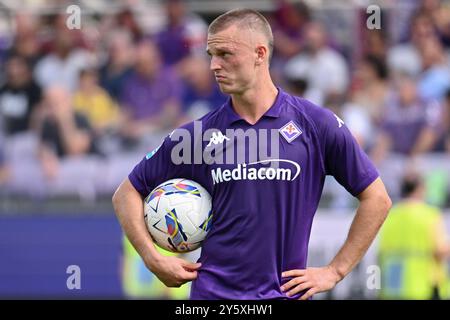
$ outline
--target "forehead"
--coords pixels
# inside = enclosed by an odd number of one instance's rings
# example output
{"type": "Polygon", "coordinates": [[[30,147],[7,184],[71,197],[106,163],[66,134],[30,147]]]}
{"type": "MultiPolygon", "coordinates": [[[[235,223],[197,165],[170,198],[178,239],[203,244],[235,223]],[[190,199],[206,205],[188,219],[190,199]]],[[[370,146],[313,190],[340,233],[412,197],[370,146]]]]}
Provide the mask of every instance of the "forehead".
{"type": "Polygon", "coordinates": [[[248,30],[240,30],[236,26],[232,26],[213,34],[208,33],[207,44],[207,49],[210,50],[226,48],[235,49],[239,47],[245,46],[246,47],[250,47],[250,36],[248,30]]]}

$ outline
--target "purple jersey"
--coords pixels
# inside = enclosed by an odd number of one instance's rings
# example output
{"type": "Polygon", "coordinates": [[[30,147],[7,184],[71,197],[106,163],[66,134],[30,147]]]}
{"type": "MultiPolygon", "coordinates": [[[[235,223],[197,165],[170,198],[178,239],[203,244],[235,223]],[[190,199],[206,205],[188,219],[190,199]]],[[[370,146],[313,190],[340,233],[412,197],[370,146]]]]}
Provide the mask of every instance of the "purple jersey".
{"type": "MultiPolygon", "coordinates": [[[[308,101],[288,94],[279,89],[279,93],[273,105],[256,124],[251,125],[237,115],[232,106],[230,98],[223,106],[200,119],[203,131],[212,129],[212,139],[198,139],[192,143],[206,150],[212,146],[222,145],[225,151],[232,146],[237,150],[243,150],[246,160],[237,164],[173,164],[171,150],[179,143],[168,136],[157,151],[150,154],[139,163],[129,175],[131,182],[144,198],[156,185],[173,178],[188,178],[201,184],[211,193],[213,204],[213,217],[212,226],[204,242],[199,262],[203,263],[198,273],[198,277],[192,284],[191,299],[274,299],[287,298],[279,287],[290,279],[281,277],[282,272],[293,269],[304,269],[307,264],[308,245],[313,218],[321,196],[326,175],[331,175],[355,197],[378,177],[377,171],[366,155],[360,148],[343,122],[329,110],[314,105],[308,101]],[[250,129],[277,129],[279,146],[277,158],[249,160],[256,150],[248,150],[246,140],[231,139],[226,136],[227,129],[241,129],[245,132],[250,129]],[[276,168],[267,168],[272,163],[277,163],[276,168]]],[[[191,122],[183,128],[193,132],[195,127],[191,122]]],[[[289,299],[300,298],[298,293],[289,299]]]]}

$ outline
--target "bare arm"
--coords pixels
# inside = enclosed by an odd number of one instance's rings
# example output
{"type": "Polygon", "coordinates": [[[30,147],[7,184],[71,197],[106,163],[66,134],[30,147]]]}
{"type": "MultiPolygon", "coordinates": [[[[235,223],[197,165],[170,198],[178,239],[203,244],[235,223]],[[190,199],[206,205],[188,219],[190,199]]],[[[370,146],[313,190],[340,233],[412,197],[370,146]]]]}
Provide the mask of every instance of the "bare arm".
{"type": "Polygon", "coordinates": [[[432,149],[436,142],[438,137],[437,136],[435,131],[431,128],[428,127],[423,129],[420,133],[416,142],[412,149],[411,153],[412,155],[416,155],[428,152],[432,149]]]}
{"type": "Polygon", "coordinates": [[[38,155],[42,169],[44,174],[47,179],[54,179],[58,176],[59,170],[59,160],[57,156],[45,143],[41,143],[39,148],[38,151],[38,155]]]}
{"type": "Polygon", "coordinates": [[[378,136],[376,140],[376,142],[372,152],[371,152],[370,156],[374,163],[378,164],[380,163],[385,159],[392,147],[392,142],[390,138],[387,134],[382,132],[378,136]]]}
{"type": "Polygon", "coordinates": [[[197,270],[200,266],[199,262],[195,264],[173,256],[167,257],[160,254],[155,248],[151,236],[150,236],[145,224],[143,208],[143,201],[140,195],[131,183],[127,177],[116,191],[112,199],[115,212],[124,231],[129,240],[143,260],[146,266],[165,284],[170,287],[178,287],[184,283],[197,277],[197,270]]]}
{"type": "Polygon", "coordinates": [[[436,223],[434,233],[436,246],[435,251],[435,257],[437,261],[437,262],[441,263],[445,261],[450,255],[450,246],[447,239],[447,234],[444,220],[441,215],[436,223]]]}
{"type": "Polygon", "coordinates": [[[299,270],[292,270],[283,272],[282,277],[294,276],[294,278],[282,286],[282,290],[286,291],[290,289],[288,296],[293,295],[304,290],[308,290],[301,298],[302,300],[306,299],[319,292],[330,290],[350,272],[359,262],[373,241],[386,217],[391,206],[391,201],[380,178],[378,178],[358,196],[360,203],[355,217],[350,228],[347,238],[344,244],[337,254],[328,266],[320,268],[310,268],[299,270]]]}
{"type": "Polygon", "coordinates": [[[350,228],[348,236],[343,246],[330,264],[339,276],[339,281],[345,277],[359,262],[370,246],[384,221],[392,204],[384,186],[380,178],[378,178],[358,196],[360,203],[350,228]]]}
{"type": "Polygon", "coordinates": [[[91,138],[89,134],[86,130],[81,130],[77,128],[73,114],[68,114],[67,116],[63,116],[57,117],[57,119],[60,130],[65,151],[70,155],[77,155],[86,153],[89,149],[91,142],[91,138]]]}

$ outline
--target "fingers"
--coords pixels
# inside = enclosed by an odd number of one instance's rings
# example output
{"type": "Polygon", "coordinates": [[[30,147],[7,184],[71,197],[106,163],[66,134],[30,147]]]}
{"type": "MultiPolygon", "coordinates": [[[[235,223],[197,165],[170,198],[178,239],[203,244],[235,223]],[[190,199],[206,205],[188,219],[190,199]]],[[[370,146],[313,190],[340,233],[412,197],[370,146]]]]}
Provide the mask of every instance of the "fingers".
{"type": "Polygon", "coordinates": [[[305,282],[293,288],[293,289],[286,293],[286,296],[289,297],[290,297],[298,293],[307,289],[310,289],[314,287],[314,284],[311,282],[305,282]]]}
{"type": "Polygon", "coordinates": [[[201,267],[201,263],[191,263],[184,260],[182,260],[182,264],[183,268],[192,271],[197,270],[201,267]]]}
{"type": "Polygon", "coordinates": [[[306,269],[296,269],[292,270],[286,271],[282,273],[282,277],[297,277],[302,276],[306,274],[306,269]]]}
{"type": "Polygon", "coordinates": [[[159,279],[168,287],[179,287],[185,283],[189,281],[195,280],[198,276],[198,272],[197,270],[201,267],[201,263],[192,263],[183,259],[175,257],[167,257],[167,264],[162,268],[161,272],[157,274],[159,279]]]}
{"type": "Polygon", "coordinates": [[[318,290],[316,288],[312,288],[308,290],[305,294],[301,296],[299,300],[306,300],[308,299],[318,292],[318,290]]]}
{"type": "Polygon", "coordinates": [[[282,275],[283,278],[288,277],[295,277],[289,281],[282,286],[281,287],[281,291],[284,292],[288,291],[286,294],[287,297],[290,297],[302,291],[309,289],[305,294],[300,297],[300,300],[305,300],[309,298],[317,292],[315,285],[313,281],[307,277],[307,269],[296,269],[283,272],[282,275]]]}
{"type": "Polygon", "coordinates": [[[173,279],[166,282],[165,281],[166,286],[171,287],[179,287],[189,281],[195,280],[198,276],[198,272],[196,271],[188,271],[182,268],[181,269],[173,279]]]}
{"type": "Polygon", "coordinates": [[[281,291],[286,291],[299,284],[306,282],[306,277],[302,276],[301,277],[297,277],[289,281],[280,287],[281,291]]]}
{"type": "Polygon", "coordinates": [[[183,283],[187,281],[191,281],[197,278],[198,274],[197,270],[201,267],[201,263],[192,263],[182,259],[180,259],[182,270],[180,273],[180,275],[182,278],[183,283]]]}
{"type": "Polygon", "coordinates": [[[187,281],[191,281],[196,279],[198,275],[197,271],[193,271],[189,272],[187,271],[183,273],[183,280],[187,281]]]}

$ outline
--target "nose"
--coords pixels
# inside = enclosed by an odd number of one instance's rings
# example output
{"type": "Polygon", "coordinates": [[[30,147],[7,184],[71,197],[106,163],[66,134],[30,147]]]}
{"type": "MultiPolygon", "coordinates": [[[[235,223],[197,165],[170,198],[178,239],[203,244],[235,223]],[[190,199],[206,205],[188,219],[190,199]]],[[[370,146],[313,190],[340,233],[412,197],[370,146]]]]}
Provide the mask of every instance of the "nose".
{"type": "Polygon", "coordinates": [[[218,61],[217,57],[213,56],[211,58],[210,66],[210,70],[212,71],[216,71],[221,69],[221,67],[218,61]]]}

